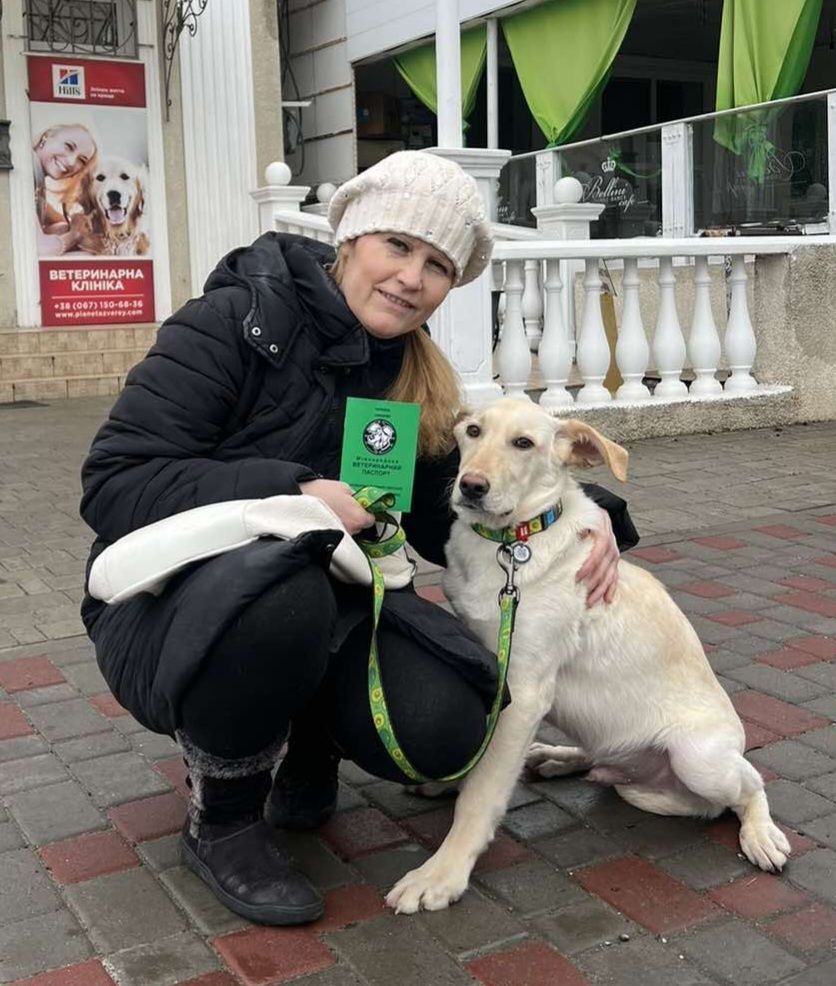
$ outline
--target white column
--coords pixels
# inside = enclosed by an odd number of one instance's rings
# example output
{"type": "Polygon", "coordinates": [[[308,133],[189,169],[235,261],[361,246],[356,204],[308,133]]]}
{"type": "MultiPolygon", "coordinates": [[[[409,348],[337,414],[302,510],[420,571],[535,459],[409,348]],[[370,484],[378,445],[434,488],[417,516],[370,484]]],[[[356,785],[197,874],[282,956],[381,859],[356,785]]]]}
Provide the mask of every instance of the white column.
{"type": "Polygon", "coordinates": [[[694,234],[693,189],[693,145],[691,125],[686,123],[673,123],[662,127],[662,214],[663,236],[668,237],[686,237],[694,234]]]}
{"type": "Polygon", "coordinates": [[[436,0],[436,69],[438,142],[441,147],[462,148],[461,79],[461,52],[459,10],[459,0],[436,0]]]}
{"type": "Polygon", "coordinates": [[[540,280],[541,262],[534,259],[525,261],[524,274],[524,288],[522,302],[522,312],[528,344],[532,352],[537,352],[542,334],[541,326],[544,308],[540,280]]]}
{"type": "Polygon", "coordinates": [[[545,284],[546,296],[546,307],[542,339],[539,348],[538,358],[540,371],[547,388],[540,398],[540,404],[545,410],[574,404],[573,395],[566,389],[572,363],[572,348],[569,342],[563,317],[563,308],[561,295],[563,286],[560,274],[560,260],[547,260],[545,284]]]}
{"type": "Polygon", "coordinates": [[[732,257],[732,270],[729,280],[731,287],[731,301],[725,337],[725,353],[731,374],[725,384],[725,392],[730,393],[747,393],[757,389],[757,384],[751,373],[756,351],[756,341],[748,310],[747,287],[748,278],[745,268],[745,259],[742,254],[732,257]]]}
{"type": "Polygon", "coordinates": [[[675,277],[673,272],[672,257],[659,257],[659,273],[658,277],[660,294],[658,314],[652,349],[657,368],[662,379],[655,389],[654,397],[661,398],[686,397],[688,392],[687,388],[680,378],[686,354],[686,347],[677,312],[675,296],[675,277]]]}
{"type": "Polygon", "coordinates": [[[585,292],[584,310],[577,350],[577,363],[584,382],[577,399],[579,403],[609,402],[612,398],[610,393],[602,384],[608,370],[610,361],[610,352],[601,309],[601,296],[602,282],[598,267],[598,258],[590,258],[585,261],[586,269],[584,282],[585,292]]]}
{"type": "Polygon", "coordinates": [[[498,127],[498,21],[493,18],[486,20],[487,44],[486,58],[487,118],[487,148],[492,149],[497,149],[499,140],[498,127]]]}
{"type": "Polygon", "coordinates": [[[836,92],[829,92],[827,96],[827,114],[828,190],[829,201],[828,218],[829,231],[830,235],[836,235],[836,92]]]}
{"type": "Polygon", "coordinates": [[[258,211],[249,193],[258,184],[249,4],[236,0],[213,0],[202,14],[194,37],[184,32],[180,40],[181,78],[185,165],[192,289],[199,294],[206,277],[224,253],[253,239],[258,235],[258,211]]]}
{"type": "Polygon", "coordinates": [[[261,233],[277,230],[276,214],[280,212],[300,212],[300,204],[307,196],[310,189],[305,186],[291,186],[292,171],[286,163],[277,161],[270,164],[265,170],[265,186],[250,193],[257,204],[259,213],[259,229],[261,233]]]}
{"type": "Polygon", "coordinates": [[[641,316],[639,295],[640,281],[637,258],[624,258],[622,318],[616,345],[616,363],[624,381],[615,395],[618,400],[629,401],[647,400],[651,396],[648,388],[643,384],[642,380],[647,368],[649,356],[649,348],[641,316]]]}
{"type": "MultiPolygon", "coordinates": [[[[487,270],[478,278],[469,284],[453,289],[430,321],[433,337],[451,361],[461,377],[465,397],[468,402],[475,405],[490,401],[502,395],[501,387],[493,380],[493,320],[491,300],[491,273],[487,270]]],[[[488,218],[496,218],[496,186],[500,170],[510,155],[510,151],[472,148],[431,148],[432,152],[456,161],[474,178],[485,203],[488,218]]]]}
{"type": "Polygon", "coordinates": [[[500,372],[500,377],[507,396],[527,400],[526,388],[529,384],[532,362],[530,349],[526,338],[522,312],[523,274],[524,261],[509,261],[506,264],[505,290],[506,300],[502,339],[499,346],[497,360],[500,372]]]}
{"type": "Polygon", "coordinates": [[[692,326],[687,348],[691,365],[694,370],[696,377],[690,388],[690,396],[708,396],[722,393],[722,388],[715,376],[721,353],[721,345],[711,306],[710,287],[711,282],[707,257],[698,255],[695,259],[695,300],[692,326]]]}

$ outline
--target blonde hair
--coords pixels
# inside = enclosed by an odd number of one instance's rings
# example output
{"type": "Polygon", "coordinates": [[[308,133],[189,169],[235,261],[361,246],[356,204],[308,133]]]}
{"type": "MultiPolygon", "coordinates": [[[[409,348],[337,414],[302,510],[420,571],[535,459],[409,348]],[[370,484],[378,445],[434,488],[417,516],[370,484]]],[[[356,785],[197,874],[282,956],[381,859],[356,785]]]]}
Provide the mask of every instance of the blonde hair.
{"type": "MultiPolygon", "coordinates": [[[[460,404],[460,392],[458,378],[452,366],[441,350],[421,327],[406,334],[403,361],[398,375],[384,396],[390,400],[417,403],[421,408],[418,444],[418,455],[431,458],[440,458],[447,454],[453,447],[452,427],[460,404]]],[[[341,284],[352,240],[341,244],[337,252],[337,259],[329,271],[336,284],[341,284]]]]}

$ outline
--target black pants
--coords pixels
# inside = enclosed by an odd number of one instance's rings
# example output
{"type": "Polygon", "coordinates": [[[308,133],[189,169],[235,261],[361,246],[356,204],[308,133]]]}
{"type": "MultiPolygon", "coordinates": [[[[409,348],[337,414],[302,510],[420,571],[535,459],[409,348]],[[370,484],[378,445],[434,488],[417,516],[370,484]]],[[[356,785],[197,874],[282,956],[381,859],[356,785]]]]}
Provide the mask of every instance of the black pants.
{"type": "MultiPolygon", "coordinates": [[[[390,758],[376,732],[369,709],[367,671],[371,626],[370,617],[350,632],[337,651],[331,652],[338,607],[329,578],[321,569],[311,565],[258,597],[213,648],[185,697],[181,709],[182,730],[198,748],[222,758],[237,759],[257,754],[288,733],[290,722],[303,723],[299,733],[333,740],[343,755],[376,776],[400,782],[409,781],[390,758]]],[[[441,777],[462,767],[477,750],[485,734],[485,707],[478,693],[453,670],[410,638],[384,627],[378,633],[381,676],[394,732],[411,763],[426,776],[441,777]]]]}

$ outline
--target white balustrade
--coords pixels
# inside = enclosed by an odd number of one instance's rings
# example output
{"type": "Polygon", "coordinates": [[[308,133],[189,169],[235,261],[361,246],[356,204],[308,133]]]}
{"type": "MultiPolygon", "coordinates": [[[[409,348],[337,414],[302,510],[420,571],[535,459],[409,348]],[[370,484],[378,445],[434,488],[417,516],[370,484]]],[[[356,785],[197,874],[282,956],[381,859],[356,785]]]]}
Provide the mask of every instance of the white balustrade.
{"type": "Polygon", "coordinates": [[[722,387],[715,375],[720,360],[721,345],[711,306],[710,288],[711,282],[707,256],[695,257],[695,299],[692,326],[687,348],[689,359],[695,374],[695,379],[691,385],[689,393],[693,396],[714,396],[722,393],[722,387]]]}
{"type": "Polygon", "coordinates": [[[751,373],[756,351],[756,341],[748,310],[747,281],[743,254],[732,257],[732,269],[729,279],[731,287],[731,300],[725,338],[726,357],[731,373],[725,384],[725,392],[742,394],[757,390],[757,384],[751,373]]]}
{"type": "Polygon", "coordinates": [[[659,257],[659,309],[653,342],[652,351],[661,380],[655,389],[654,396],[658,398],[673,398],[687,396],[687,387],[680,378],[686,357],[686,347],[677,312],[675,296],[675,277],[672,264],[672,255],[659,257]]]}
{"type": "Polygon", "coordinates": [[[579,403],[589,403],[608,402],[613,398],[610,393],[602,384],[608,370],[610,361],[610,351],[604,325],[601,307],[601,296],[602,282],[599,271],[598,257],[586,258],[586,266],[584,282],[585,300],[580,335],[577,348],[577,363],[584,382],[577,399],[579,403]]]}
{"type": "Polygon", "coordinates": [[[537,352],[542,335],[542,321],[544,309],[542,290],[540,279],[541,263],[536,260],[527,260],[524,267],[524,287],[521,306],[526,336],[531,352],[537,352]]]}
{"type": "Polygon", "coordinates": [[[626,401],[638,401],[651,399],[650,389],[642,382],[649,360],[649,348],[641,316],[639,291],[640,283],[637,258],[628,258],[624,260],[622,321],[618,334],[616,349],[616,361],[623,380],[616,394],[616,399],[626,401]]]}
{"type": "Polygon", "coordinates": [[[560,273],[561,262],[557,260],[546,260],[545,291],[546,295],[543,333],[538,352],[540,372],[547,388],[540,398],[540,405],[550,409],[574,404],[574,398],[567,388],[572,362],[572,348],[568,338],[563,314],[562,281],[560,273]]]}
{"type": "Polygon", "coordinates": [[[524,286],[523,269],[524,261],[510,261],[506,263],[505,290],[506,301],[501,342],[499,346],[497,360],[506,396],[527,399],[526,389],[529,385],[532,363],[531,352],[526,337],[522,311],[522,297],[524,286]]]}

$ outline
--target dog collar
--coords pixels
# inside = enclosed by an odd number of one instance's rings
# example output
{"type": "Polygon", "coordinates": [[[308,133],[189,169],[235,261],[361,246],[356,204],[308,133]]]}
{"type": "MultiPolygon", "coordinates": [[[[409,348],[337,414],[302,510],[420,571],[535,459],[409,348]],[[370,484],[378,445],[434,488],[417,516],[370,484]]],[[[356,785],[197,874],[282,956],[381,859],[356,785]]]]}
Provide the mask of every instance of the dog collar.
{"type": "Polygon", "coordinates": [[[531,535],[544,531],[554,524],[561,516],[563,511],[562,500],[557,503],[544,512],[533,518],[515,525],[499,529],[493,529],[478,523],[471,524],[471,528],[480,536],[491,541],[506,544],[525,543],[531,535]]]}

